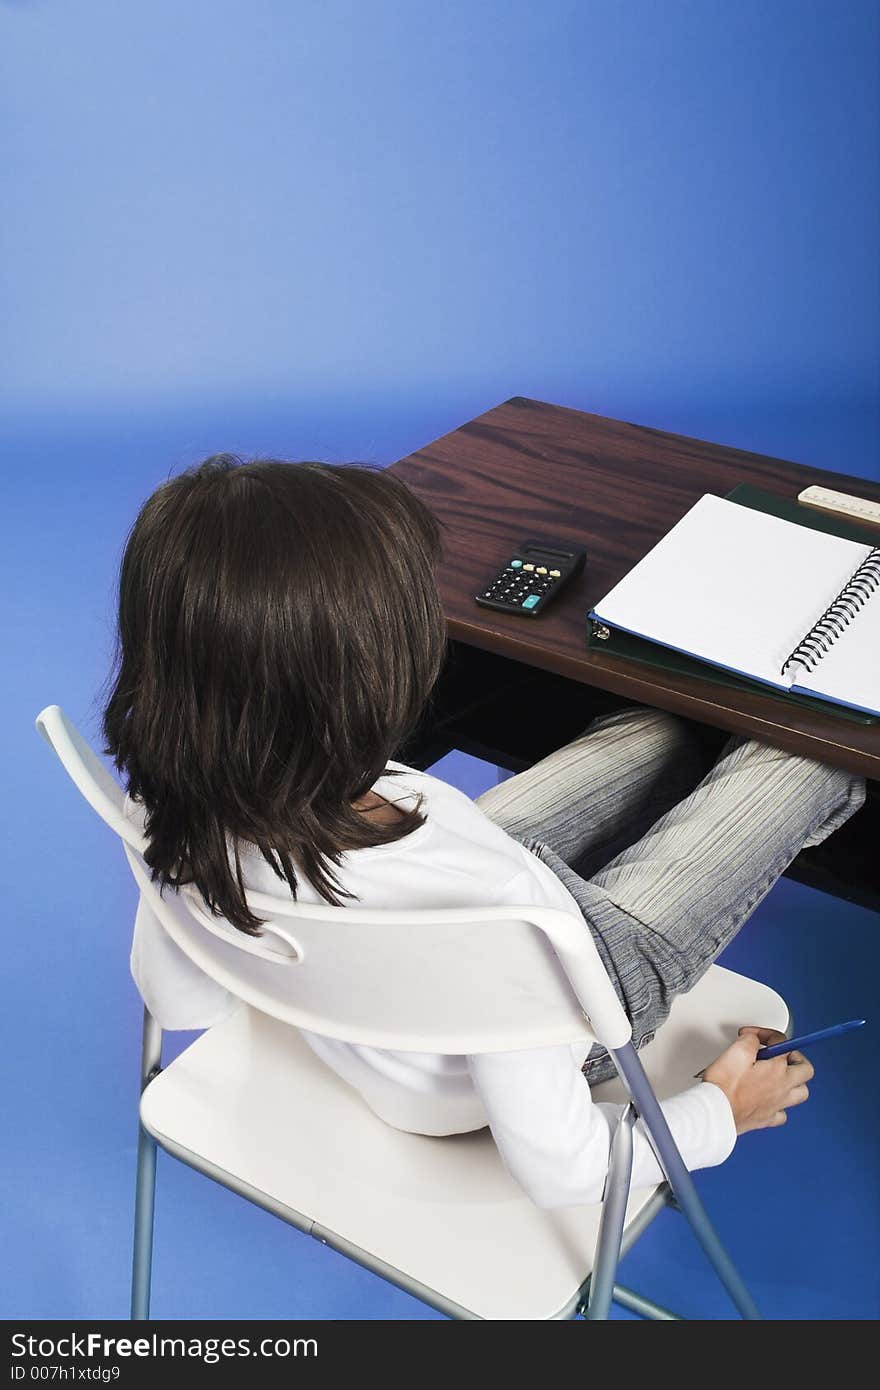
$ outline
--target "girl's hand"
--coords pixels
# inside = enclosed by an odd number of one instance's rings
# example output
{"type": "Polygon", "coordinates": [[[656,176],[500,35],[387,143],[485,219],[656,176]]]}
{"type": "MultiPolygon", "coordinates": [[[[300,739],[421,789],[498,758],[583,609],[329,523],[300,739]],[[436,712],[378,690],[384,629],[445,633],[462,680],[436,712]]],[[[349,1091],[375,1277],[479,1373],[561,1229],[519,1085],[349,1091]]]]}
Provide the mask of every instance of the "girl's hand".
{"type": "Polygon", "coordinates": [[[784,1035],[776,1030],[756,1027],[744,1027],[739,1030],[739,1038],[703,1072],[703,1080],[720,1086],[730,1102],[738,1135],[752,1130],[778,1126],[787,1122],[786,1109],[807,1101],[809,1094],[807,1084],[814,1076],[814,1068],[804,1055],[796,1051],[765,1061],[757,1060],[762,1046],[785,1041],[784,1035]]]}

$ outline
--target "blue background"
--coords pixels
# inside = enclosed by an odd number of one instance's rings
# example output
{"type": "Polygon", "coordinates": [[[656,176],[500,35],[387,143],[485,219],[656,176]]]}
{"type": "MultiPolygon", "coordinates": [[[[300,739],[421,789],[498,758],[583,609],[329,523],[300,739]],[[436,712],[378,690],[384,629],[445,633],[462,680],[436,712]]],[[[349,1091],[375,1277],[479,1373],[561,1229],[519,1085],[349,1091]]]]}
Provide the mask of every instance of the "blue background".
{"type": "MultiPolygon", "coordinates": [[[[109,0],[0,0],[0,353],[6,671],[2,696],[7,981],[2,1022],[7,1132],[1,1155],[10,1268],[0,1315],[55,1317],[126,1315],[138,1005],[126,968],[134,895],[121,857],[31,730],[38,709],[57,701],[95,738],[100,686],[112,655],[113,584],[125,534],[139,504],[162,478],[215,449],[388,462],[516,393],[872,478],[878,478],[878,136],[880,13],[874,0],[543,0],[300,0],[159,0],[138,7],[109,0]]],[[[813,1100],[783,1132],[746,1139],[729,1164],[700,1182],[767,1314],[779,1318],[877,1315],[876,1115],[871,1109],[876,1030],[823,1051],[813,1100]]],[[[425,1317],[415,1302],[171,1162],[161,1162],[155,1310],[160,1317],[425,1317]]],[[[734,944],[731,961],[782,988],[805,1026],[872,1010],[877,968],[876,916],[783,881],[734,944]]],[[[627,1261],[626,1278],[695,1317],[729,1313],[676,1217],[664,1215],[627,1261]]],[[[473,792],[490,782],[493,771],[456,755],[439,770],[473,792]]]]}

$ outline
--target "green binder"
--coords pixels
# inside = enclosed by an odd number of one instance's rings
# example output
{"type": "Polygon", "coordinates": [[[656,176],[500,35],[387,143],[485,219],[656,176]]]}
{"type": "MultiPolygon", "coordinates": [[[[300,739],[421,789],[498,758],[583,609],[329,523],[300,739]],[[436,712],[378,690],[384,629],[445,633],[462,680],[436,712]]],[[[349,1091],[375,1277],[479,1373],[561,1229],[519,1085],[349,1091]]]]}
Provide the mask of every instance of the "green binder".
{"type": "MultiPolygon", "coordinates": [[[[587,646],[679,675],[692,676],[728,688],[756,692],[786,703],[792,703],[857,724],[870,725],[880,721],[880,717],[805,695],[788,693],[732,673],[643,638],[611,628],[608,639],[598,639],[595,634],[598,624],[587,619],[587,646]]],[[[864,544],[877,545],[880,540],[877,530],[805,507],[749,484],[741,484],[727,494],[727,500],[776,516],[803,526],[864,544]]]]}

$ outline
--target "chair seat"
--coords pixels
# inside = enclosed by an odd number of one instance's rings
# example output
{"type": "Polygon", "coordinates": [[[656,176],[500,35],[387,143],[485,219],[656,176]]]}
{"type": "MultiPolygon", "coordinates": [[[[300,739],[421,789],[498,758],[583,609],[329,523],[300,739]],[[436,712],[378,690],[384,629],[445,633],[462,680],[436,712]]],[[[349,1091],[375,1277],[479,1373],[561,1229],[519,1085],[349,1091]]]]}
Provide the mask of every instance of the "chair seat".
{"type": "MultiPolygon", "coordinates": [[[[506,1320],[540,1320],[571,1316],[591,1270],[601,1209],[597,1204],[547,1212],[534,1206],[505,1171],[488,1130],[443,1139],[402,1133],[381,1122],[354,1091],[319,1060],[293,1027],[245,1006],[200,1037],[146,1087],[140,1111],[145,1128],[172,1153],[454,1316],[506,1320]]],[[[694,1074],[715,1057],[747,1022],[786,1030],[789,1016],[785,1002],[770,988],[714,965],[690,993],[676,999],[669,1020],[640,1055],[660,1099],[693,1085],[694,1074]]],[[[649,1214],[657,1188],[634,1191],[627,1212],[627,1227],[649,1214]]],[[[613,1081],[593,1091],[598,1099],[623,1099],[621,1084],[613,1081]]]]}

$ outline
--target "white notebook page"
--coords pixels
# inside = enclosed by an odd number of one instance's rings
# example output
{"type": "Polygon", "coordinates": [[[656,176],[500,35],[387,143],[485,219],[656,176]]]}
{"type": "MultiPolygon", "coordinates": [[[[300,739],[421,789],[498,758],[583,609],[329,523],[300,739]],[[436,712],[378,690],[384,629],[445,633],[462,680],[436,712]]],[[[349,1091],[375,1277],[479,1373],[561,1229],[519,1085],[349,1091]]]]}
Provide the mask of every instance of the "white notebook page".
{"type": "Polygon", "coordinates": [[[595,614],[608,624],[786,689],[793,683],[780,669],[787,657],[872,548],[807,528],[708,494],[701,498],[664,538],[596,605],[595,614]]]}
{"type": "Polygon", "coordinates": [[[795,672],[796,688],[872,712],[880,712],[880,590],[875,590],[810,673],[795,672]]]}

